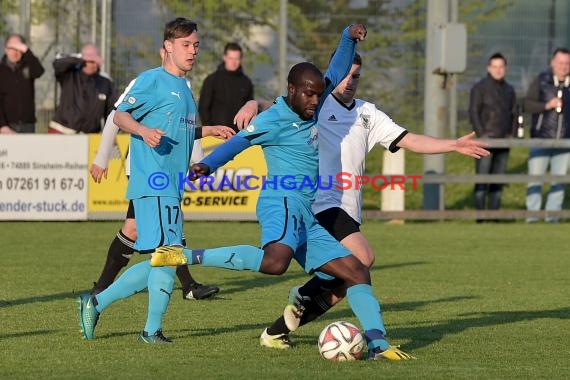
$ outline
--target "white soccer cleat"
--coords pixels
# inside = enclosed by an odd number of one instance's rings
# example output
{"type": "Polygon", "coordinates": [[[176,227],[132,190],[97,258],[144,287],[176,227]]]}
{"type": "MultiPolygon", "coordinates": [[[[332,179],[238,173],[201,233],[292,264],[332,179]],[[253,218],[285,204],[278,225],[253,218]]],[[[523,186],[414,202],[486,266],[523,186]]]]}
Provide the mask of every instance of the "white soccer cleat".
{"type": "Polygon", "coordinates": [[[299,294],[299,288],[302,286],[296,286],[290,289],[288,303],[284,310],[283,315],[287,328],[291,331],[295,331],[300,325],[301,319],[305,311],[306,303],[312,299],[309,297],[303,296],[299,294]]]}

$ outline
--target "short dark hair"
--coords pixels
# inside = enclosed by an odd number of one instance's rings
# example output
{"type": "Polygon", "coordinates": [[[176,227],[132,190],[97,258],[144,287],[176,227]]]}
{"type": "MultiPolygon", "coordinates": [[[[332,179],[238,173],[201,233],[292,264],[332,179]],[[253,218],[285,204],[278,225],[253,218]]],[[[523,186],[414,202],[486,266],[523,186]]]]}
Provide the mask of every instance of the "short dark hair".
{"type": "Polygon", "coordinates": [[[186,37],[193,33],[198,31],[197,24],[185,18],[180,17],[166,23],[164,31],[164,41],[169,40],[186,37]]]}
{"type": "Polygon", "coordinates": [[[305,74],[310,72],[311,73],[318,76],[323,77],[322,72],[313,64],[309,62],[302,62],[293,66],[290,71],[287,78],[288,83],[296,86],[300,86],[303,83],[305,74]]]}
{"type": "Polygon", "coordinates": [[[558,54],[560,53],[563,54],[570,54],[570,50],[566,48],[560,47],[559,47],[555,49],[552,55],[552,59],[553,58],[558,54]]]}
{"type": "Polygon", "coordinates": [[[26,44],[26,40],[24,36],[20,34],[16,33],[12,33],[8,35],[5,40],[5,47],[7,44],[8,40],[14,37],[16,37],[20,39],[21,43],[26,44]]]}
{"type": "Polygon", "coordinates": [[[238,43],[234,42],[230,42],[226,44],[224,48],[224,54],[226,54],[228,50],[234,51],[238,51],[241,53],[243,53],[241,46],[238,43]]]}
{"type": "Polygon", "coordinates": [[[490,64],[492,60],[499,59],[503,60],[504,64],[507,65],[507,61],[503,54],[499,53],[501,52],[496,52],[490,56],[488,60],[488,64],[490,64]]]}

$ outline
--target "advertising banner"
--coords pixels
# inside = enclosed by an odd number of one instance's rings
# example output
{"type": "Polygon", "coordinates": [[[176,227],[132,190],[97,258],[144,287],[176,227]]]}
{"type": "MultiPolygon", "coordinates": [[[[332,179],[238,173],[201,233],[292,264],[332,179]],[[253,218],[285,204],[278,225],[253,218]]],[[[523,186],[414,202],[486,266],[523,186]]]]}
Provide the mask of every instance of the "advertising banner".
{"type": "MultiPolygon", "coordinates": [[[[128,134],[119,134],[116,138],[116,143],[111,154],[108,164],[107,179],[103,178],[100,183],[96,183],[89,174],[88,209],[90,218],[94,217],[97,219],[124,219],[128,206],[128,202],[125,197],[128,181],[125,170],[130,137],[128,134]]],[[[93,164],[102,135],[97,134],[93,134],[89,136],[89,165],[93,164]]]]}
{"type": "MultiPolygon", "coordinates": [[[[258,147],[252,147],[242,153],[215,173],[206,180],[191,182],[186,182],[182,205],[185,219],[198,220],[255,220],[255,209],[260,190],[256,188],[259,183],[250,182],[248,186],[243,186],[243,179],[248,177],[263,178],[267,172],[263,151],[258,147]]],[[[125,197],[128,181],[125,171],[129,140],[129,135],[119,135],[108,165],[108,177],[97,184],[89,177],[88,210],[90,219],[122,219],[126,214],[128,203],[125,197]]],[[[220,145],[224,140],[208,137],[200,140],[205,155],[209,154],[216,146],[220,145]]],[[[89,135],[89,163],[91,164],[96,154],[100,139],[100,135],[89,135]]],[[[201,159],[200,155],[196,155],[196,148],[192,157],[193,162],[201,159]]]]}
{"type": "Polygon", "coordinates": [[[3,135],[0,139],[0,220],[87,220],[87,165],[88,135],[31,135],[3,135]]]}

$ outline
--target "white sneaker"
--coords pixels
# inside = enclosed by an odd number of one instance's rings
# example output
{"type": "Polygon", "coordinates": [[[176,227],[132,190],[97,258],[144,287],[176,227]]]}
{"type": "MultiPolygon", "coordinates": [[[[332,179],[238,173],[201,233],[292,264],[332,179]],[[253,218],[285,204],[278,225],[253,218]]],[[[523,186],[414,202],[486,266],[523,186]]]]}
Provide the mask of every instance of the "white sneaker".
{"type": "Polygon", "coordinates": [[[303,296],[299,294],[299,288],[302,286],[296,286],[290,289],[289,294],[288,304],[285,308],[283,314],[284,319],[287,327],[290,331],[295,331],[299,327],[303,313],[305,312],[305,304],[312,299],[309,297],[303,296]]]}

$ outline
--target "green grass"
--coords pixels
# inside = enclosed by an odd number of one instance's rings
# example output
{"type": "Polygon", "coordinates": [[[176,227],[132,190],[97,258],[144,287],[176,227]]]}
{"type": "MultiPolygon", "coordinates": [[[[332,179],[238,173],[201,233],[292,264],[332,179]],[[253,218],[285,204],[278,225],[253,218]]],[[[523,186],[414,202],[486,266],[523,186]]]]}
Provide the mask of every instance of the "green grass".
{"type": "MultiPolygon", "coordinates": [[[[115,222],[63,223],[0,223],[3,250],[0,295],[0,379],[63,379],[143,379],[158,378],[207,379],[214,378],[237,379],[318,379],[419,378],[424,379],[567,378],[570,368],[570,330],[568,225],[433,223],[409,224],[398,226],[372,222],[362,227],[375,249],[377,260],[372,272],[374,289],[380,298],[391,341],[417,356],[418,360],[411,362],[373,362],[331,363],[320,358],[315,345],[318,334],[325,324],[337,320],[356,322],[345,301],[320,320],[304,327],[291,337],[297,344],[295,349],[285,352],[263,349],[257,344],[260,333],[282,310],[290,287],[307,279],[295,264],[285,276],[272,277],[251,273],[192,267],[193,274],[203,282],[218,284],[222,289],[218,298],[208,301],[182,301],[180,290],[176,290],[164,322],[165,333],[175,339],[175,344],[167,347],[145,345],[137,342],[137,335],[145,324],[147,294],[140,294],[118,303],[105,311],[96,332],[96,340],[87,342],[80,338],[74,295],[87,290],[100,271],[109,242],[121,224],[115,222]]],[[[193,245],[212,246],[241,243],[258,244],[258,226],[253,223],[188,223],[185,230],[193,245]]]]}

